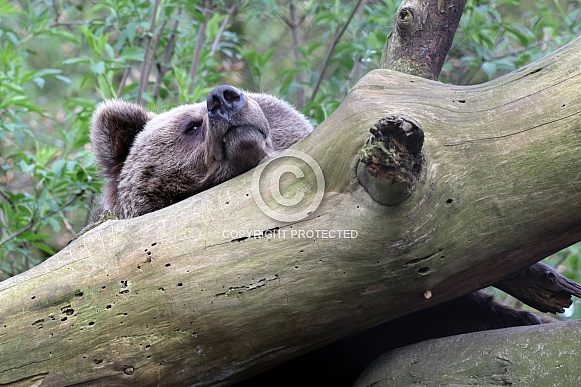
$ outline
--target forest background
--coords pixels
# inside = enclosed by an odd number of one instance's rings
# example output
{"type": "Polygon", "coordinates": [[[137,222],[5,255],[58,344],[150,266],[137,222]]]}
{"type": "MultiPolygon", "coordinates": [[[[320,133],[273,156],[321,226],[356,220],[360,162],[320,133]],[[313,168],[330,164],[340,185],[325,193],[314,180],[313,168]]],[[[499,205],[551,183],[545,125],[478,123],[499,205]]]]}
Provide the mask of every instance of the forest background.
{"type": "MultiPolygon", "coordinates": [[[[217,85],[230,84],[243,89],[274,94],[294,104],[316,125],[330,115],[361,76],[378,67],[385,39],[393,25],[393,16],[400,2],[369,0],[348,1],[202,0],[198,1],[158,0],[59,1],[53,0],[14,1],[0,0],[0,281],[35,266],[65,246],[92,219],[102,182],[97,173],[89,139],[90,117],[100,101],[111,98],[120,98],[142,104],[155,111],[204,100],[207,93],[217,85]]],[[[546,55],[581,35],[581,0],[490,1],[468,0],[454,43],[440,77],[442,82],[460,85],[478,84],[498,77],[546,55]]],[[[544,260],[570,279],[581,282],[581,247],[578,243],[544,260]]],[[[573,304],[559,319],[581,319],[581,300],[575,299],[573,304]]],[[[500,293],[504,302],[516,307],[524,307],[510,297],[500,293]]]]}

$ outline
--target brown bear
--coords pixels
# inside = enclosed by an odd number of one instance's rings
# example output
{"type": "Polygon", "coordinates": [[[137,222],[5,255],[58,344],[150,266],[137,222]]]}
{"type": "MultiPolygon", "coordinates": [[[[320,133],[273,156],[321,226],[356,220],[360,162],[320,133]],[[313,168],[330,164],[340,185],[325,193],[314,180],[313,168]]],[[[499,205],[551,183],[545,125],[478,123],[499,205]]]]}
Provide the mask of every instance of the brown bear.
{"type": "MultiPolygon", "coordinates": [[[[212,90],[204,103],[181,106],[157,115],[129,102],[109,101],[98,106],[93,118],[91,136],[98,163],[106,180],[104,190],[102,207],[111,211],[119,218],[135,217],[170,205],[218,184],[256,166],[262,158],[278,150],[285,149],[312,131],[310,122],[289,104],[270,95],[242,92],[231,86],[221,86],[212,90]]],[[[342,340],[300,357],[243,382],[238,385],[267,386],[351,385],[362,370],[372,359],[386,350],[426,339],[495,328],[542,323],[534,314],[515,310],[494,302],[491,297],[478,291],[454,300],[403,317],[342,340]]]]}
{"type": "Polygon", "coordinates": [[[102,209],[111,210],[119,219],[134,217],[163,208],[221,183],[254,167],[265,157],[279,150],[285,149],[311,132],[313,128],[309,121],[288,103],[270,95],[264,94],[244,93],[231,86],[226,85],[215,88],[209,93],[205,102],[177,107],[161,114],[154,114],[137,105],[122,101],[112,100],[102,103],[95,112],[92,121],[91,138],[98,163],[106,180],[102,201],[102,209]]]}

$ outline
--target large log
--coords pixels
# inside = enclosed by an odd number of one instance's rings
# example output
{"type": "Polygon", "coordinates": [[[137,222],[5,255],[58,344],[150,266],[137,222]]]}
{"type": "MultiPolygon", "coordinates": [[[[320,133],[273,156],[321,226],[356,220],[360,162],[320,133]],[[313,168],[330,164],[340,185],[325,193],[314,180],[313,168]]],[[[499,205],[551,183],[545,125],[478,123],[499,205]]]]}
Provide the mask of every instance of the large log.
{"type": "Polygon", "coordinates": [[[581,375],[579,371],[579,363],[581,356],[578,349],[581,338],[581,321],[571,321],[559,323],[522,327],[516,327],[492,331],[474,333],[427,341],[395,350],[384,354],[375,360],[357,380],[355,387],[380,387],[422,385],[448,385],[465,386],[470,385],[483,386],[487,385],[560,386],[573,386],[581,384],[581,375]]]}
{"type": "MultiPolygon", "coordinates": [[[[0,384],[61,386],[82,383],[94,385],[225,384],[354,332],[492,284],[554,252],[581,239],[581,93],[581,39],[545,58],[498,80],[472,87],[451,86],[391,71],[377,70],[362,79],[332,116],[295,147],[316,160],[325,178],[325,194],[319,207],[305,219],[288,222],[275,220],[261,212],[253,196],[253,171],[168,208],[138,218],[107,222],[85,234],[43,264],[0,284],[0,384]],[[379,206],[360,184],[356,176],[359,153],[369,135],[369,130],[379,119],[392,114],[411,117],[426,135],[422,150],[425,160],[419,181],[410,197],[397,206],[379,206]]],[[[283,197],[302,191],[307,199],[316,197],[316,174],[305,170],[303,179],[284,179],[283,197]]],[[[273,199],[265,196],[266,205],[273,205],[273,199]]],[[[306,167],[295,159],[297,168],[306,167]]]]}

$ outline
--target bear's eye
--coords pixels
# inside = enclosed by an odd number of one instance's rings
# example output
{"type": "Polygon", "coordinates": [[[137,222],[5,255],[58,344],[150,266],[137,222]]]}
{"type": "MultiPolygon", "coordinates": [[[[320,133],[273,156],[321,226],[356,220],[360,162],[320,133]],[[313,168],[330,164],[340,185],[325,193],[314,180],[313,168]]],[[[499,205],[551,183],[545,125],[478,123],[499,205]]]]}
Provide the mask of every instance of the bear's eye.
{"type": "Polygon", "coordinates": [[[197,132],[199,130],[203,123],[203,121],[201,120],[192,119],[184,124],[182,128],[182,133],[187,134],[193,134],[197,132]]]}

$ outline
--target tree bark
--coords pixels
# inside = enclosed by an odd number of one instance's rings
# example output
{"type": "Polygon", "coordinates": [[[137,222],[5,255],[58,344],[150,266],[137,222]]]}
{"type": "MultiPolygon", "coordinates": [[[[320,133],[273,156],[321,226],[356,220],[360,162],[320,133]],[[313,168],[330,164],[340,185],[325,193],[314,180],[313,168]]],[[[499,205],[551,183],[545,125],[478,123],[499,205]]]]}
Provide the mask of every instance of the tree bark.
{"type": "MultiPolygon", "coordinates": [[[[0,384],[63,386],[84,383],[92,385],[227,384],[274,364],[354,332],[492,284],[581,239],[581,159],[581,96],[578,91],[581,77],[581,40],[576,41],[542,60],[495,81],[478,86],[456,87],[386,70],[373,71],[362,79],[332,116],[295,147],[316,160],[325,178],[325,195],[319,207],[305,219],[290,223],[274,220],[262,213],[253,198],[253,171],[168,208],[138,218],[108,222],[87,233],[41,265],[0,284],[0,384]],[[369,130],[379,119],[393,114],[410,117],[421,126],[425,136],[422,152],[426,161],[412,196],[397,206],[377,205],[355,176],[360,152],[369,136],[369,130]],[[349,230],[332,239],[329,231],[349,230]]],[[[283,179],[283,194],[304,191],[306,199],[314,197],[315,174],[307,171],[302,179],[283,179]]]]}
{"type": "Polygon", "coordinates": [[[565,309],[571,306],[572,302],[571,296],[581,297],[581,285],[565,277],[549,266],[539,262],[534,265],[524,269],[515,276],[495,284],[494,286],[518,299],[522,302],[542,312],[561,313],[565,312],[565,309]]]}
{"type": "Polygon", "coordinates": [[[397,12],[395,30],[388,35],[381,60],[381,67],[414,75],[433,80],[437,80],[453,40],[454,34],[461,18],[466,1],[462,0],[446,1],[434,1],[403,0],[397,12]]]}
{"type": "Polygon", "coordinates": [[[378,387],[420,385],[513,385],[536,386],[546,385],[567,386],[579,385],[581,381],[579,370],[581,355],[578,350],[581,339],[581,320],[572,322],[510,328],[501,330],[474,333],[427,341],[388,352],[374,361],[359,378],[354,386],[358,387],[371,386],[378,387]]]}

